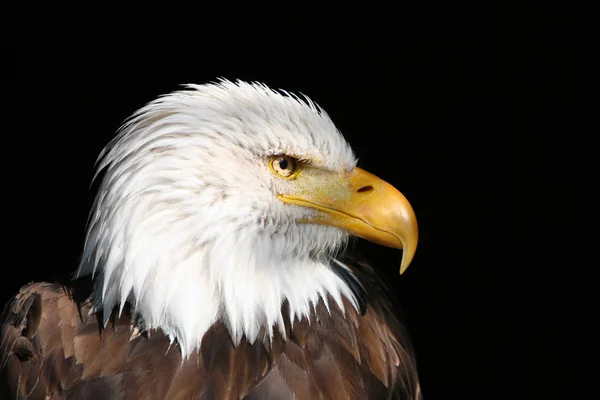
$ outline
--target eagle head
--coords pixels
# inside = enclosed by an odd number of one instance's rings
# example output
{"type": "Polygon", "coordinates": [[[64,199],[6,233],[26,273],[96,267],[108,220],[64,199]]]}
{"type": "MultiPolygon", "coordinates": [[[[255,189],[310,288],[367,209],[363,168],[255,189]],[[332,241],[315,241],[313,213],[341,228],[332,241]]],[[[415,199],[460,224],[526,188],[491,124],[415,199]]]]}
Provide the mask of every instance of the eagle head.
{"type": "Polygon", "coordinates": [[[98,171],[104,174],[92,209],[78,276],[91,275],[95,280],[95,307],[103,310],[106,321],[115,306],[130,304],[134,312],[142,317],[147,328],[161,329],[180,345],[183,356],[197,349],[206,330],[219,319],[225,323],[236,344],[243,336],[252,343],[260,334],[271,335],[274,328],[282,329],[284,320],[308,318],[311,307],[330,296],[343,309],[343,296],[356,307],[356,299],[348,286],[331,268],[352,234],[389,247],[403,248],[402,273],[415,255],[418,228],[413,210],[403,195],[383,180],[357,167],[353,151],[325,112],[308,99],[253,83],[222,81],[204,85],[188,85],[185,89],[158,98],[134,113],[99,157],[98,171]],[[289,315],[282,315],[283,301],[289,304],[289,315]]]}

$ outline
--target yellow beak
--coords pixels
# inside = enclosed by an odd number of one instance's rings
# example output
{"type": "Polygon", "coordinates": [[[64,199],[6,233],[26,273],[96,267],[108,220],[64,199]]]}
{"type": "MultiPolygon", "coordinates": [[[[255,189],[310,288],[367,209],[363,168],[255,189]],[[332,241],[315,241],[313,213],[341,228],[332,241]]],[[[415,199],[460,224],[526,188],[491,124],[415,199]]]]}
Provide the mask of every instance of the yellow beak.
{"type": "Polygon", "coordinates": [[[418,241],[418,229],[415,213],[406,198],[396,188],[372,174],[359,168],[355,168],[351,173],[347,184],[343,185],[344,189],[337,193],[332,193],[328,191],[319,191],[309,196],[278,195],[283,202],[315,209],[319,211],[315,217],[300,222],[331,225],[348,231],[352,234],[378,244],[394,248],[403,249],[400,274],[404,272],[414,257],[418,241]]]}

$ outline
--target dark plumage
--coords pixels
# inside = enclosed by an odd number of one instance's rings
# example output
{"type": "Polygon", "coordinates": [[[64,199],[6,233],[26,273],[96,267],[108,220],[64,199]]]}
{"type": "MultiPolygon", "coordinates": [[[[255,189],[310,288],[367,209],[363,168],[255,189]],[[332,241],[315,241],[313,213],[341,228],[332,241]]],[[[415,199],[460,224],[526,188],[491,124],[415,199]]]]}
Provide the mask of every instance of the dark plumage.
{"type": "Polygon", "coordinates": [[[86,299],[79,302],[77,289],[59,284],[33,283],[23,287],[6,308],[2,321],[1,366],[1,399],[149,399],[275,399],[420,399],[420,392],[414,355],[407,335],[397,318],[390,297],[381,291],[383,283],[366,263],[347,262],[367,293],[365,314],[360,315],[347,303],[345,317],[332,300],[329,314],[322,301],[315,307],[310,324],[304,319],[285,326],[286,340],[276,331],[271,344],[266,335],[251,345],[245,339],[235,348],[223,323],[216,323],[203,338],[200,349],[183,362],[175,345],[159,330],[138,333],[137,326],[127,309],[118,319],[114,314],[106,328],[102,328],[100,315],[90,312],[90,302],[86,299]]]}

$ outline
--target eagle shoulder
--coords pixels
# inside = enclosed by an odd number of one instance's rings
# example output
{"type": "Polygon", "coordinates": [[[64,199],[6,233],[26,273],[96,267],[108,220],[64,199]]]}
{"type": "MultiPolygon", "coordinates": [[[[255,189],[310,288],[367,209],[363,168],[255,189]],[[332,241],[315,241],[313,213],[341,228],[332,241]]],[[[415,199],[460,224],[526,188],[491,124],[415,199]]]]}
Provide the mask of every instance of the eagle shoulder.
{"type": "MultiPolygon", "coordinates": [[[[319,301],[308,318],[285,320],[284,335],[276,328],[271,336],[265,329],[252,344],[244,339],[235,345],[224,323],[218,320],[203,337],[200,348],[184,360],[176,345],[159,330],[143,331],[126,307],[120,317],[116,312],[105,327],[86,296],[79,297],[75,287],[49,283],[34,283],[24,286],[6,306],[0,325],[0,398],[39,399],[190,399],[322,399],[421,399],[414,354],[409,338],[400,321],[393,300],[385,284],[368,264],[347,259],[344,279],[352,279],[353,290],[360,298],[358,311],[347,298],[342,309],[330,298],[319,301]]],[[[283,315],[290,315],[285,302],[282,308],[283,315]]]]}
{"type": "Polygon", "coordinates": [[[110,398],[119,399],[114,390],[109,390],[115,386],[105,381],[123,366],[117,360],[108,360],[109,355],[97,346],[101,343],[97,338],[99,333],[93,313],[89,313],[90,307],[89,303],[79,304],[74,301],[71,291],[57,283],[36,282],[23,286],[18,293],[7,303],[2,318],[0,328],[0,398],[37,399],[53,399],[66,398],[67,393],[85,393],[77,388],[84,381],[98,380],[95,385],[87,385],[86,390],[96,386],[94,398],[110,398]],[[98,345],[93,348],[94,341],[98,345]]]}
{"type": "Polygon", "coordinates": [[[246,341],[235,347],[224,324],[216,322],[205,336],[202,348],[183,361],[175,344],[159,330],[145,331],[138,329],[137,322],[126,309],[120,317],[116,311],[105,327],[99,313],[95,312],[88,297],[79,300],[76,287],[49,283],[33,283],[23,287],[6,305],[0,324],[0,399],[46,400],[51,399],[167,399],[174,400],[196,398],[238,399],[256,384],[271,367],[269,356],[262,342],[250,344],[246,341]]]}

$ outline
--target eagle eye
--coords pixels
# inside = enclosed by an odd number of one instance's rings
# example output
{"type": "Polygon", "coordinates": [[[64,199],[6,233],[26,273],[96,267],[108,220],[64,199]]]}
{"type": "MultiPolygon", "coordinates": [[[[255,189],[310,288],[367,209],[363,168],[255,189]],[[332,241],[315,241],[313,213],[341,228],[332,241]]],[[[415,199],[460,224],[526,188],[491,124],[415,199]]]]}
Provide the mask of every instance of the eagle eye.
{"type": "Polygon", "coordinates": [[[298,163],[296,159],[292,157],[284,155],[279,155],[271,158],[269,162],[269,166],[272,171],[277,175],[283,178],[289,179],[296,175],[297,167],[298,163]]]}

